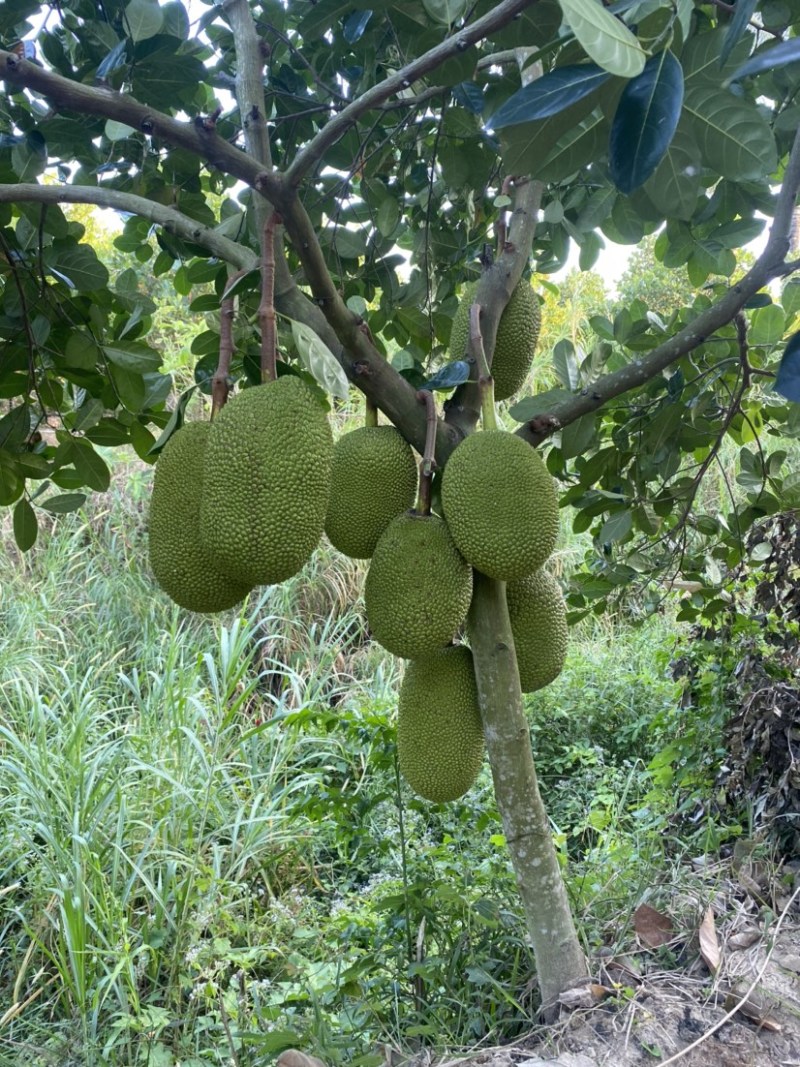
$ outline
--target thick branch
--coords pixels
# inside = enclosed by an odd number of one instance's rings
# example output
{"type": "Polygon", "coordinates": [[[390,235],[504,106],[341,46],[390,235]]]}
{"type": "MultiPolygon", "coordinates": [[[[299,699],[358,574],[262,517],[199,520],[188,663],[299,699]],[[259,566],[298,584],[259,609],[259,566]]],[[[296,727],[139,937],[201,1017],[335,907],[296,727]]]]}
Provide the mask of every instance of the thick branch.
{"type": "MultiPolygon", "coordinates": [[[[297,195],[275,173],[263,172],[256,187],[264,189],[283,219],[284,227],[292,242],[312,291],[314,301],[341,344],[333,349],[348,377],[391,421],[421,454],[424,450],[426,431],[425,411],[419,403],[414,389],[384,358],[372,341],[366,324],[350,311],[335,286],[327,265],[314,227],[297,195]]],[[[436,459],[441,466],[460,439],[458,433],[440,421],[437,430],[436,459]]]]}
{"type": "Polygon", "coordinates": [[[297,186],[303,177],[319,163],[328,149],[334,144],[367,112],[381,105],[420,78],[432,72],[447,60],[460,54],[485,37],[504,26],[536,0],[503,0],[484,16],[451,36],[386,79],[365,92],[328,122],[305,148],[298,155],[286,175],[291,185],[297,186]]]}
{"type": "Polygon", "coordinates": [[[0,203],[31,201],[47,204],[85,203],[137,215],[150,220],[176,236],[204,247],[215,256],[240,269],[249,270],[257,264],[257,258],[253,252],[183,214],[176,209],[133,194],[101,187],[66,185],[42,185],[31,183],[13,185],[0,185],[0,203]]]}
{"type": "Polygon", "coordinates": [[[530,741],[529,727],[524,712],[513,636],[507,606],[505,584],[474,572],[474,591],[467,626],[474,659],[484,733],[491,767],[496,799],[525,911],[527,928],[535,954],[544,1014],[548,1019],[556,1015],[558,998],[564,991],[587,981],[587,967],[576,934],[548,819],[540,796],[530,741]]]}
{"type": "Polygon", "coordinates": [[[49,99],[61,111],[97,115],[124,123],[143,133],[156,136],[173,145],[184,149],[206,160],[223,172],[228,173],[252,186],[264,167],[259,162],[230,144],[215,131],[213,123],[203,123],[201,119],[192,123],[180,122],[155,109],[147,107],[128,95],[101,87],[92,87],[51,72],[33,62],[21,59],[13,53],[0,50],[0,78],[7,82],[12,93],[26,88],[37,92],[49,99]]]}
{"type": "Polygon", "coordinates": [[[795,265],[787,262],[794,206],[800,189],[800,131],[798,131],[787,164],[767,244],[751,269],[716,303],[697,316],[690,324],[645,356],[634,360],[619,371],[600,377],[595,384],[522,427],[518,433],[533,444],[538,444],[554,431],[603,406],[608,400],[641,386],[702,343],[719,328],[731,322],[751,297],[773,279],[790,273],[795,265]]]}

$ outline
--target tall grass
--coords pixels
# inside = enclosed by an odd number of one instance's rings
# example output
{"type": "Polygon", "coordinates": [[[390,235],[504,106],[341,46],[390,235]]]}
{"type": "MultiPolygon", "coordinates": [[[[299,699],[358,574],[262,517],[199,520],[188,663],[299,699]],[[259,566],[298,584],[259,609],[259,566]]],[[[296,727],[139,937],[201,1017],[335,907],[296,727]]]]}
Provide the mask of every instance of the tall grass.
{"type": "MultiPolygon", "coordinates": [[[[136,465],[121,468],[112,492],[53,524],[23,559],[9,546],[0,563],[0,990],[0,1065],[182,1067],[213,1063],[252,1067],[289,1044],[301,1043],[335,1063],[358,1059],[369,1065],[376,1042],[468,1041],[506,1035],[535,1016],[526,982],[531,965],[487,769],[465,802],[436,809],[414,798],[397,779],[391,721],[399,664],[366,638],[359,597],[365,567],[322,547],[300,575],[216,619],[183,614],[156,589],[147,572],[143,526],[150,473],[136,465]]],[[[579,909],[591,906],[596,886],[635,866],[644,881],[659,856],[632,852],[630,824],[647,784],[642,762],[624,763],[632,751],[648,756],[647,715],[675,699],[664,668],[672,633],[670,620],[653,620],[641,631],[602,622],[582,628],[562,680],[530,704],[538,757],[579,909]],[[616,782],[630,780],[616,806],[607,800],[616,782]],[[590,776],[608,764],[599,786],[590,776]]],[[[586,544],[567,537],[556,565],[569,572],[586,544]]]]}

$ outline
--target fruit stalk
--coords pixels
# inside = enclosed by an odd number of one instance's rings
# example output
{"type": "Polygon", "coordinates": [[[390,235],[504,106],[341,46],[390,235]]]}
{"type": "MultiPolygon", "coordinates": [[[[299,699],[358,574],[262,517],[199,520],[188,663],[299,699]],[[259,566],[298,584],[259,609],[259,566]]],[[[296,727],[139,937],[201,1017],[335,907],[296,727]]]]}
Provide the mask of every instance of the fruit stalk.
{"type": "Polygon", "coordinates": [[[424,451],[419,470],[419,487],[416,508],[417,515],[428,516],[431,512],[431,494],[433,474],[436,466],[434,455],[436,443],[437,421],[435,402],[432,392],[428,390],[420,390],[417,394],[418,400],[426,406],[426,437],[424,451]]]}
{"type": "MultiPolygon", "coordinates": [[[[227,401],[230,387],[230,368],[234,347],[233,338],[234,300],[233,296],[228,296],[221,302],[219,355],[217,367],[212,378],[212,407],[211,416],[212,420],[227,401]]],[[[228,288],[245,273],[245,271],[239,271],[230,275],[228,281],[228,288]]]]}
{"type": "Polygon", "coordinates": [[[365,415],[364,427],[378,427],[378,407],[368,398],[366,398],[365,415]]]}
{"type": "Polygon", "coordinates": [[[271,212],[262,230],[261,255],[261,298],[258,314],[261,333],[260,366],[262,383],[276,380],[277,375],[276,362],[277,337],[276,332],[276,317],[274,301],[275,263],[275,231],[281,220],[278,212],[271,212]]]}
{"type": "Polygon", "coordinates": [[[494,402],[494,381],[486,357],[480,326],[481,305],[473,302],[470,312],[469,354],[474,360],[478,375],[478,384],[481,409],[482,426],[484,430],[494,430],[498,428],[496,418],[494,402]]]}
{"type": "Polygon", "coordinates": [[[568,989],[587,982],[587,964],[576,933],[562,875],[538,785],[522,698],[504,583],[488,578],[475,570],[473,599],[466,624],[473,653],[483,727],[498,807],[525,912],[526,923],[536,959],[543,1014],[548,1021],[558,1014],[558,997],[568,989]]]}

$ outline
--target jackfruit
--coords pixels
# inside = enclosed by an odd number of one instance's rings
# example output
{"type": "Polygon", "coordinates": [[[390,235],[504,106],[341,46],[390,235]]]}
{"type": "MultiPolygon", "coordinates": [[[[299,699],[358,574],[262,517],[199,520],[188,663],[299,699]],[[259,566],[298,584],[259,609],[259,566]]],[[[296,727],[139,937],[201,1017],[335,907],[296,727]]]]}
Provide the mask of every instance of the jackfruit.
{"type": "Polygon", "coordinates": [[[447,647],[426,658],[410,662],[407,666],[399,695],[397,737],[399,768],[405,779],[417,794],[435,803],[456,800],[469,790],[481,769],[484,743],[472,653],[465,646],[447,647]]]}
{"type": "Polygon", "coordinates": [[[398,656],[413,659],[428,655],[450,642],[465,620],[472,594],[472,570],[457,550],[444,520],[435,515],[423,516],[408,512],[392,521],[378,542],[367,575],[364,594],[367,619],[371,632],[384,648],[398,656]]]}
{"type": "Polygon", "coordinates": [[[533,692],[550,684],[562,671],[567,651],[568,629],[566,618],[566,606],[558,582],[549,574],[541,570],[520,580],[508,583],[506,589],[507,602],[516,651],[522,692],[533,692]]]}
{"type": "MultiPolygon", "coordinates": [[[[494,384],[495,400],[500,401],[513,396],[524,385],[534,358],[541,328],[541,316],[540,303],[528,280],[522,278],[514,290],[501,316],[498,326],[491,368],[494,384]]],[[[463,360],[469,340],[469,309],[475,298],[477,281],[466,285],[452,324],[449,351],[450,359],[463,360]]]]}
{"type": "Polygon", "coordinates": [[[203,487],[204,458],[210,429],[210,423],[194,423],[185,425],[172,436],[160,455],[156,464],[149,515],[149,558],[157,582],[171,598],[182,607],[195,612],[217,612],[233,607],[247,595],[251,588],[247,583],[237,582],[219,570],[216,559],[200,542],[198,526],[203,487]]]}
{"type": "Polygon", "coordinates": [[[212,422],[206,454],[205,484],[200,516],[201,539],[222,569],[237,581],[252,585],[279,583],[298,572],[310,557],[322,535],[329,496],[333,443],[327,416],[312,389],[298,377],[288,376],[243,391],[226,404],[212,422]]]}
{"type": "Polygon", "coordinates": [[[504,581],[522,578],[540,568],[555,548],[558,530],[558,504],[553,481],[538,453],[517,435],[498,430],[485,430],[469,436],[458,445],[448,460],[443,473],[441,493],[444,516],[459,552],[478,570],[489,577],[504,581]]]}
{"type": "Polygon", "coordinates": [[[334,447],[330,497],[324,529],[332,544],[340,551],[353,558],[371,558],[381,535],[392,520],[413,506],[417,484],[417,469],[412,449],[397,430],[391,426],[360,427],[342,436],[334,447]]]}

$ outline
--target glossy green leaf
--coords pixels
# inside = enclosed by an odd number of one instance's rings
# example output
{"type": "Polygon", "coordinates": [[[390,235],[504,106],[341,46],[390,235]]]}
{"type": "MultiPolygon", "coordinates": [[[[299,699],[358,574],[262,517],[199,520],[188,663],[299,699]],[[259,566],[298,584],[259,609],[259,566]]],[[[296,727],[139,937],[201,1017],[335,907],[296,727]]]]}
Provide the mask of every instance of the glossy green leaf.
{"type": "Polygon", "coordinates": [[[423,0],[423,6],[430,17],[439,24],[446,27],[450,27],[464,15],[467,7],[467,0],[423,0]]]}
{"type": "Polygon", "coordinates": [[[679,125],[663,157],[649,179],[645,182],[643,189],[655,206],[667,216],[685,220],[689,220],[693,215],[701,188],[701,174],[702,170],[700,152],[692,137],[679,125]]]}
{"type": "Polygon", "coordinates": [[[561,7],[567,22],[589,57],[610,73],[629,78],[639,75],[645,66],[646,57],[637,39],[625,25],[608,12],[598,0],[560,0],[561,7]]]}
{"type": "Polygon", "coordinates": [[[16,504],[13,514],[13,530],[16,543],[21,552],[27,552],[32,548],[36,540],[38,531],[38,523],[35,511],[27,499],[23,497],[16,504]]]}
{"type": "Polygon", "coordinates": [[[800,38],[795,37],[764,49],[737,68],[729,80],[734,83],[746,77],[769,71],[773,72],[778,69],[792,63],[800,62],[800,38]]]}
{"type": "Polygon", "coordinates": [[[549,182],[561,181],[590,163],[599,156],[603,154],[608,124],[602,115],[595,112],[570,128],[559,140],[549,153],[536,166],[533,172],[538,180],[549,182]]]}
{"type": "Polygon", "coordinates": [[[487,127],[496,130],[521,123],[552,116],[594,92],[609,79],[610,73],[595,64],[589,63],[556,68],[541,78],[533,81],[511,96],[487,122],[487,127]]]}
{"type": "Polygon", "coordinates": [[[787,343],[774,384],[775,391],[787,399],[796,403],[800,403],[800,332],[793,334],[787,343]]]}
{"type": "Polygon", "coordinates": [[[665,51],[649,59],[641,74],[627,83],[621,97],[610,132],[609,155],[611,177],[618,189],[628,195],[642,185],[653,173],[666,152],[678,124],[684,93],[683,73],[679,62],[671,52],[665,51]]]}
{"type": "Polygon", "coordinates": [[[42,509],[54,514],[62,514],[72,512],[83,506],[86,500],[86,494],[82,493],[71,493],[67,494],[60,494],[50,497],[39,504],[42,509]]]}
{"type": "Polygon", "coordinates": [[[110,472],[108,466],[102,458],[95,450],[90,443],[80,439],[74,439],[71,457],[74,467],[82,479],[84,484],[97,491],[104,492],[110,486],[110,472]]]}
{"type": "Polygon", "coordinates": [[[125,370],[140,374],[158,370],[161,365],[162,359],[161,355],[156,351],[136,342],[119,342],[113,345],[103,345],[103,351],[106,358],[115,365],[125,370]]]}
{"type": "Polygon", "coordinates": [[[738,97],[727,91],[722,91],[712,94],[702,88],[687,92],[684,104],[687,131],[693,136],[699,148],[704,163],[722,176],[735,181],[758,180],[773,173],[777,166],[777,152],[774,135],[753,101],[738,97]]]}

